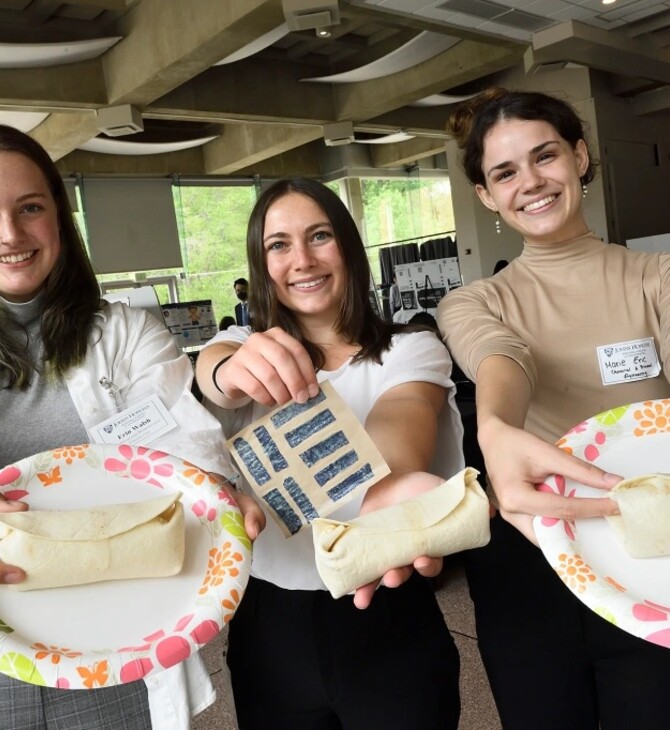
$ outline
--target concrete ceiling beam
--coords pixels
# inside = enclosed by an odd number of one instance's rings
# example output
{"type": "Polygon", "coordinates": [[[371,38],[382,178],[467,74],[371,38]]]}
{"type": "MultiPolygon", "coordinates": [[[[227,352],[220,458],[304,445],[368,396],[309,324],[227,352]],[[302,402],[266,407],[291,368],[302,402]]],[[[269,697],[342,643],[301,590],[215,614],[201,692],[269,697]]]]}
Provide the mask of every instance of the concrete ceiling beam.
{"type": "Polygon", "coordinates": [[[225,127],[224,134],[203,147],[206,174],[230,174],[257,164],[267,159],[299,147],[322,137],[321,126],[283,127],[276,125],[254,124],[230,124],[225,127]]]}

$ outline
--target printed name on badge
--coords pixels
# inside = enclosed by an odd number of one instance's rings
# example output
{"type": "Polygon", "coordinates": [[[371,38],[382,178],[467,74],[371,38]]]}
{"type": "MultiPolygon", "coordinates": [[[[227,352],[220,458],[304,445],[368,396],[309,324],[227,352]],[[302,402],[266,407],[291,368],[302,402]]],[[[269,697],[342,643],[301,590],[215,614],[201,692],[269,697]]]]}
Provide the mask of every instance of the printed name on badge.
{"type": "Polygon", "coordinates": [[[601,375],[603,385],[611,385],[658,377],[661,369],[653,337],[645,338],[602,346],[596,348],[601,375]]]}
{"type": "Polygon", "coordinates": [[[96,443],[142,445],[147,445],[160,436],[174,429],[178,426],[157,395],[153,394],[147,398],[134,403],[129,407],[101,422],[90,429],[92,440],[96,443]]]}

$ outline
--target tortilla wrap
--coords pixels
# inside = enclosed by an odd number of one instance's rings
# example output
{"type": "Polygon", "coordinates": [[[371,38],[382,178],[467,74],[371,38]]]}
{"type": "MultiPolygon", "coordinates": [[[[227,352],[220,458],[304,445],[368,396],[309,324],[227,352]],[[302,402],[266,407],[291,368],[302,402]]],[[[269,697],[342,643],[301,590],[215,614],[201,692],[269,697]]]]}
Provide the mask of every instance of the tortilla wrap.
{"type": "Polygon", "coordinates": [[[670,475],[662,474],[650,474],[624,480],[611,489],[609,497],[618,503],[621,515],[606,517],[628,554],[635,558],[654,557],[670,554],[670,475]]]}
{"type": "Polygon", "coordinates": [[[23,568],[27,575],[26,580],[10,587],[20,591],[67,586],[117,579],[170,576],[180,572],[183,563],[185,546],[184,514],[179,492],[158,498],[134,503],[108,505],[72,511],[50,511],[34,510],[0,514],[0,561],[23,568]]]}
{"type": "Polygon", "coordinates": [[[410,564],[419,556],[437,557],[488,544],[490,537],[489,503],[486,494],[476,480],[478,472],[471,468],[466,468],[441,485],[413,499],[363,515],[347,523],[318,517],[312,524],[317,571],[333,597],[338,598],[361,586],[379,578],[389,569],[410,564]]]}

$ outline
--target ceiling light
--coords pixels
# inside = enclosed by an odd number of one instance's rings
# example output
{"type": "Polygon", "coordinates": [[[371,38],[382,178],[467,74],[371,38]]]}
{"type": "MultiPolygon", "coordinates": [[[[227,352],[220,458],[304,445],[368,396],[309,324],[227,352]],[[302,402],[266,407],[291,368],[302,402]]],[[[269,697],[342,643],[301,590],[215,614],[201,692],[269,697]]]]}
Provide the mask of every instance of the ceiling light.
{"type": "Polygon", "coordinates": [[[602,0],[602,4],[604,5],[608,5],[613,4],[617,1],[615,0],[602,0]]]}
{"type": "Polygon", "coordinates": [[[331,37],[332,34],[330,28],[326,27],[320,27],[322,28],[317,28],[315,32],[317,37],[323,38],[327,38],[331,37]]]}

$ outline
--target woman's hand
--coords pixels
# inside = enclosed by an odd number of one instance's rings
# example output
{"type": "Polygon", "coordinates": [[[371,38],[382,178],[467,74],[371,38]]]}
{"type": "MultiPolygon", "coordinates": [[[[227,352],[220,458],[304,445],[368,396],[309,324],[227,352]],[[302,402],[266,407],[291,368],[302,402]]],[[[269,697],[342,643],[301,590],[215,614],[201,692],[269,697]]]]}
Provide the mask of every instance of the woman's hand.
{"type": "MultiPolygon", "coordinates": [[[[25,572],[20,568],[0,562],[0,584],[15,584],[25,580],[25,572]]],[[[22,511],[28,510],[28,506],[26,503],[14,500],[6,500],[0,496],[0,513],[22,511]]]]}
{"type": "Polygon", "coordinates": [[[479,440],[486,463],[488,476],[496,496],[501,515],[523,533],[528,539],[537,544],[532,524],[533,517],[537,515],[571,521],[578,518],[615,515],[619,513],[616,502],[606,498],[587,498],[567,497],[545,491],[539,491],[535,485],[541,483],[552,474],[559,474],[587,486],[607,490],[614,486],[622,477],[608,473],[571,455],[531,434],[497,419],[490,419],[479,429],[479,440]]]}
{"type": "Polygon", "coordinates": [[[216,383],[225,396],[232,401],[248,396],[257,402],[269,407],[286,403],[293,399],[301,403],[318,394],[319,389],[314,368],[308,353],[298,341],[280,328],[276,327],[262,333],[253,333],[216,372],[216,383]]]}
{"type": "Polygon", "coordinates": [[[237,505],[243,517],[245,531],[253,543],[266,526],[266,518],[263,511],[254,498],[237,490],[221,475],[214,473],[209,474],[217,481],[219,485],[237,505]]]}
{"type": "MultiPolygon", "coordinates": [[[[368,490],[361,506],[361,515],[388,506],[411,499],[442,484],[444,478],[425,472],[409,472],[404,474],[387,476],[368,490]]],[[[369,606],[377,586],[381,582],[385,587],[392,588],[398,587],[408,580],[414,570],[425,577],[435,577],[442,571],[443,557],[417,556],[412,565],[402,566],[387,571],[380,580],[368,584],[357,589],[354,598],[354,605],[361,610],[369,606]]]]}

